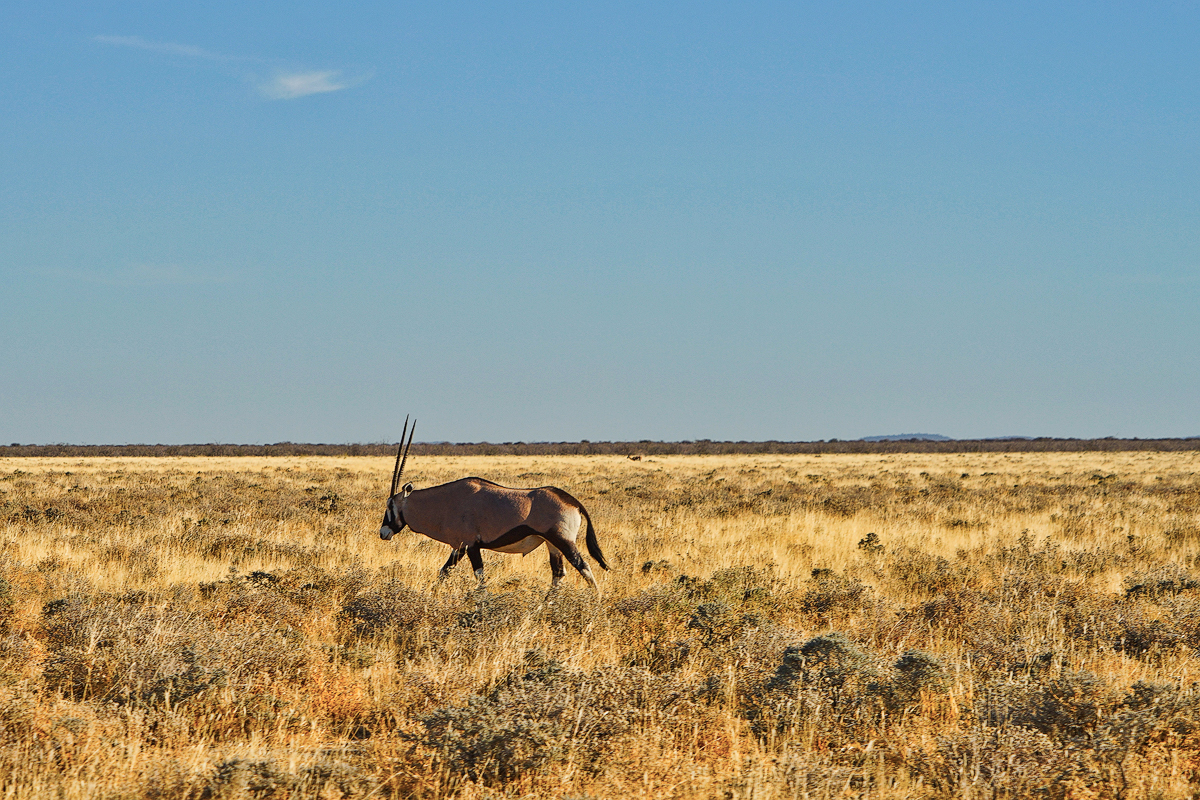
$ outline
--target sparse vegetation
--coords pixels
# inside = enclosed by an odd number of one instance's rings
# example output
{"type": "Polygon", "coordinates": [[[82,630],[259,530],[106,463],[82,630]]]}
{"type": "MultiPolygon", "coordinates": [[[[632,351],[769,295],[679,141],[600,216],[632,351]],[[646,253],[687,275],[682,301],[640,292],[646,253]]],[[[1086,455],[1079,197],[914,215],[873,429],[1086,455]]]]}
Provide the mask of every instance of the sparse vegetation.
{"type": "Polygon", "coordinates": [[[1200,483],[1200,452],[989,453],[666,456],[639,442],[637,455],[414,456],[408,468],[419,486],[476,473],[510,485],[561,485],[587,504],[613,567],[599,599],[572,575],[551,595],[544,550],[525,559],[486,553],[489,586],[479,589],[467,568],[436,584],[446,548],[409,532],[386,544],[376,537],[390,462],[387,457],[0,458],[0,783],[8,797],[215,798],[789,797],[1193,797],[1200,789],[1200,483]]]}

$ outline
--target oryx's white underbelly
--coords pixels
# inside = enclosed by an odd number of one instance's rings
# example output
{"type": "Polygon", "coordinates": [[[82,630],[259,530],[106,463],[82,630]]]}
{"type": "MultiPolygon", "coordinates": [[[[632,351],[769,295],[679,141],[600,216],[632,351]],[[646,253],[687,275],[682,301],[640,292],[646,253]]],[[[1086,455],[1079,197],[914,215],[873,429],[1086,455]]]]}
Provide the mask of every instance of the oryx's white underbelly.
{"type": "Polygon", "coordinates": [[[526,555],[534,550],[541,545],[544,540],[539,536],[529,536],[512,544],[494,548],[488,548],[502,553],[526,555]]]}

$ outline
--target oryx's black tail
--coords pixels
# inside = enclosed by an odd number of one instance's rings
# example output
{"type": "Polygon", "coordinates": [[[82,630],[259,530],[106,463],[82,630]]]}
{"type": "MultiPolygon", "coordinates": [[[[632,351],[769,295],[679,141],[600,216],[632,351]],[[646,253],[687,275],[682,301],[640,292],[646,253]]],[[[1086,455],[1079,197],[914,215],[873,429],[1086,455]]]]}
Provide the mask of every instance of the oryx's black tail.
{"type": "Polygon", "coordinates": [[[580,507],[587,525],[586,530],[586,544],[588,552],[604,570],[609,570],[608,566],[599,545],[593,525],[589,515],[580,507]]]}

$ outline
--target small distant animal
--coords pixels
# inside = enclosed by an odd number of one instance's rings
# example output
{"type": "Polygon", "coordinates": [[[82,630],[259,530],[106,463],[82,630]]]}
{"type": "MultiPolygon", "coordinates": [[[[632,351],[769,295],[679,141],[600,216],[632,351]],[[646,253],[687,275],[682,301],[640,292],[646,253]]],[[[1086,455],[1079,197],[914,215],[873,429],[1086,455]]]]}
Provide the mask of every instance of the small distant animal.
{"type": "Polygon", "coordinates": [[[423,489],[414,489],[410,482],[398,489],[415,429],[415,419],[410,432],[406,417],[379,536],[386,542],[406,528],[452,547],[452,552],[439,573],[439,580],[445,579],[464,555],[468,557],[481,586],[485,583],[481,550],[527,555],[545,543],[549,551],[553,588],[557,587],[565,574],[564,559],[599,593],[597,581],[577,545],[579,531],[584,528],[587,551],[602,569],[609,569],[601,549],[590,517],[581,503],[564,490],[550,486],[526,489],[505,487],[479,477],[470,477],[423,489]]]}
{"type": "Polygon", "coordinates": [[[640,461],[642,457],[639,455],[629,455],[626,457],[630,460],[635,461],[640,461]]]}

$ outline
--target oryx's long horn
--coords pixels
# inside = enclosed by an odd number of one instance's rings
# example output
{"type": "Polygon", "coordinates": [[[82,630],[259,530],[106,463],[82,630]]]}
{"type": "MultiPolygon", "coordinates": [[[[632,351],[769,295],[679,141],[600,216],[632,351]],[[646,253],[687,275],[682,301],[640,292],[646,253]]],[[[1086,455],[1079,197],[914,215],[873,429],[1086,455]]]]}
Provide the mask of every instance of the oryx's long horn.
{"type": "Polygon", "coordinates": [[[405,437],[408,431],[408,424],[409,418],[407,414],[397,453],[396,462],[394,466],[389,494],[389,498],[396,493],[397,484],[401,468],[401,452],[403,448],[405,437]]]}
{"type": "Polygon", "coordinates": [[[415,434],[415,420],[414,418],[411,431],[409,431],[408,442],[404,449],[404,453],[403,458],[400,463],[396,478],[397,485],[403,472],[408,453],[411,447],[413,435],[415,434]]]}

